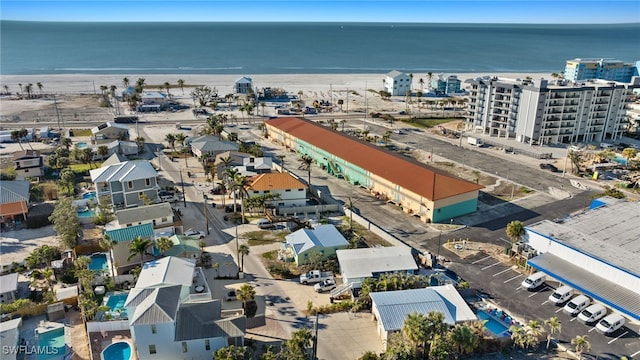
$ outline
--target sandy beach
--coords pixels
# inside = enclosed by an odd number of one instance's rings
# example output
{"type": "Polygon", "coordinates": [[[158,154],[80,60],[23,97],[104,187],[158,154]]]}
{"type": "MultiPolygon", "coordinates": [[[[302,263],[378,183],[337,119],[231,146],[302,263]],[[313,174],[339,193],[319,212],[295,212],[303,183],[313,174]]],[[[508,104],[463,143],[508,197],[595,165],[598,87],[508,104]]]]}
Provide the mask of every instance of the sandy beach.
{"type": "MultiPolygon", "coordinates": [[[[49,94],[53,93],[62,94],[99,93],[101,85],[109,86],[114,85],[121,89],[123,88],[123,80],[126,76],[133,85],[138,78],[144,78],[147,85],[160,85],[168,82],[176,87],[179,78],[185,81],[185,95],[191,86],[204,85],[217,88],[221,95],[232,93],[235,81],[244,75],[252,78],[254,86],[259,88],[268,87],[282,88],[293,94],[300,92],[327,92],[331,90],[335,92],[350,90],[360,91],[366,89],[381,90],[385,74],[380,74],[282,74],[262,75],[241,74],[229,75],[161,74],[120,74],[110,75],[88,74],[38,75],[3,75],[0,79],[0,87],[8,86],[11,93],[19,92],[19,84],[34,84],[34,93],[40,93],[35,85],[39,82],[43,85],[42,91],[49,94]]],[[[551,74],[543,73],[460,73],[443,75],[457,75],[461,81],[484,76],[494,76],[510,78],[551,78],[551,74]]],[[[427,90],[428,75],[424,73],[413,73],[413,89],[420,90],[419,78],[424,80],[424,89],[427,90]]],[[[181,89],[174,89],[172,93],[181,94],[181,89]]],[[[435,79],[441,74],[433,73],[431,78],[435,79]]]]}

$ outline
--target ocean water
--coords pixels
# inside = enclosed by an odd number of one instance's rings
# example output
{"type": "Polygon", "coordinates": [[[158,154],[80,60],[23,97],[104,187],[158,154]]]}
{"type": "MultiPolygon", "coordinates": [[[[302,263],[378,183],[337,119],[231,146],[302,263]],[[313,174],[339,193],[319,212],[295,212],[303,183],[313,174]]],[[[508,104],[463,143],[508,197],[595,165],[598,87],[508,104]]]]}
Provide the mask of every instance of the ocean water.
{"type": "Polygon", "coordinates": [[[588,25],[452,24],[331,23],[80,23],[0,21],[0,74],[12,75],[81,73],[90,74],[276,74],[299,73],[380,73],[395,69],[410,72],[561,72],[566,60],[578,57],[608,57],[633,62],[640,59],[640,24],[588,25]]]}

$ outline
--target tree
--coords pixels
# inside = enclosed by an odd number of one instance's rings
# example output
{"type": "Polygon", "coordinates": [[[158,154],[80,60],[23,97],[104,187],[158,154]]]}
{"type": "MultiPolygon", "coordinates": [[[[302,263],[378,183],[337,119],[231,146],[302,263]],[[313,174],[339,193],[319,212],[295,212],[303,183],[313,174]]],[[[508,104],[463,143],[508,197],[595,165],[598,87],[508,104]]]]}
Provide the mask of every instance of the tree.
{"type": "Polygon", "coordinates": [[[562,329],[562,327],[561,323],[557,317],[553,317],[544,321],[544,324],[548,326],[547,344],[546,348],[548,349],[550,345],[550,343],[552,339],[553,334],[557,332],[560,333],[562,329]]]}
{"type": "Polygon", "coordinates": [[[102,159],[106,158],[108,156],[109,150],[107,146],[105,145],[99,145],[97,149],[97,155],[102,159]]]}
{"type": "Polygon", "coordinates": [[[4,91],[5,89],[4,93],[8,95],[10,94],[9,91],[9,86],[5,84],[4,86],[3,84],[4,91]]]}
{"type": "Polygon", "coordinates": [[[122,81],[123,85],[123,86],[125,89],[125,90],[129,87],[130,83],[130,80],[126,77],[124,77],[122,81]]]}
{"type": "Polygon", "coordinates": [[[428,80],[428,89],[431,89],[431,86],[433,74],[432,72],[428,72],[427,74],[428,80]]]}
{"type": "Polygon", "coordinates": [[[53,260],[61,259],[61,253],[59,248],[54,246],[50,246],[45,244],[35,249],[27,256],[26,261],[26,265],[31,269],[38,267],[48,266],[53,260]]]}
{"type": "Polygon", "coordinates": [[[86,164],[92,164],[94,155],[93,149],[92,149],[88,147],[81,150],[83,151],[80,153],[81,159],[82,162],[86,164]]]}
{"type": "MultiPolygon", "coordinates": [[[[136,87],[140,89],[141,90],[144,88],[145,84],[145,78],[138,78],[136,81],[136,87]]],[[[141,92],[143,92],[142,91],[138,91],[141,92]]]]}
{"type": "Polygon", "coordinates": [[[247,284],[245,284],[235,291],[236,292],[238,300],[242,301],[243,303],[243,307],[245,310],[245,314],[247,311],[247,306],[248,302],[254,300],[256,293],[255,289],[251,285],[247,284]]]}
{"type": "Polygon", "coordinates": [[[110,268],[111,268],[111,275],[114,280],[115,280],[116,274],[114,263],[113,255],[112,251],[113,247],[117,244],[117,242],[113,241],[108,234],[104,234],[102,239],[100,239],[99,244],[101,247],[109,253],[110,260],[112,265],[110,268]]]}
{"type": "Polygon", "coordinates": [[[143,152],[144,150],[146,140],[144,137],[140,136],[138,136],[134,140],[137,146],[139,154],[143,152]]]}
{"type": "Polygon", "coordinates": [[[74,193],[75,177],[75,173],[69,168],[64,168],[60,173],[60,184],[67,187],[67,194],[71,197],[74,193]]]}
{"type": "Polygon", "coordinates": [[[578,359],[582,359],[581,355],[585,350],[588,351],[591,349],[591,345],[589,341],[587,339],[587,335],[583,335],[585,336],[577,336],[571,340],[571,344],[575,346],[575,351],[577,355],[578,359]]]}
{"type": "Polygon", "coordinates": [[[420,347],[424,352],[426,348],[426,343],[429,338],[427,318],[424,314],[414,312],[407,315],[402,328],[402,333],[408,341],[412,344],[415,358],[420,358],[420,347]]]}
{"type": "Polygon", "coordinates": [[[542,327],[539,321],[535,320],[531,320],[527,325],[527,330],[526,341],[527,347],[535,347],[539,342],[540,336],[542,333],[542,327]]]}
{"type": "Polygon", "coordinates": [[[473,353],[478,346],[480,340],[477,334],[467,325],[456,325],[451,331],[451,339],[454,346],[456,350],[459,354],[464,355],[473,353]]]}
{"type": "Polygon", "coordinates": [[[304,154],[300,160],[301,164],[298,169],[305,170],[308,172],[308,181],[309,187],[311,184],[311,166],[313,162],[313,160],[311,156],[304,154]]]}
{"type": "Polygon", "coordinates": [[[525,236],[526,232],[524,228],[524,226],[521,221],[515,220],[509,223],[506,228],[506,235],[511,239],[512,243],[515,243],[519,241],[525,236]]]}
{"type": "Polygon", "coordinates": [[[175,150],[176,136],[173,134],[170,133],[165,135],[165,140],[175,152],[175,150]]]}
{"type": "Polygon", "coordinates": [[[424,82],[423,78],[420,78],[418,82],[419,82],[420,88],[422,91],[424,88],[424,82]]]}
{"type": "Polygon", "coordinates": [[[178,87],[180,87],[183,95],[184,95],[184,89],[185,81],[182,79],[178,79],[177,82],[178,87]]]}
{"type": "Polygon", "coordinates": [[[27,97],[30,99],[32,97],[32,93],[33,85],[32,83],[28,83],[25,87],[25,92],[27,93],[27,97]]]}
{"type": "Polygon", "coordinates": [[[515,347],[517,346],[523,349],[525,348],[526,342],[526,330],[522,327],[513,325],[509,327],[509,331],[511,334],[511,339],[513,342],[513,346],[515,347]]]}
{"type": "Polygon", "coordinates": [[[26,128],[22,128],[20,129],[11,131],[10,136],[13,141],[17,141],[21,149],[24,150],[21,144],[22,140],[28,135],[28,130],[24,129],[26,128]]]}
{"type": "Polygon", "coordinates": [[[249,255],[250,251],[249,247],[245,244],[243,244],[239,246],[238,251],[239,252],[241,265],[240,266],[240,271],[244,272],[244,257],[245,255],[249,255]]]}
{"type": "Polygon", "coordinates": [[[428,359],[433,360],[448,360],[454,358],[454,355],[456,355],[455,345],[453,337],[453,330],[445,334],[437,334],[432,337],[428,355],[428,359]]]}
{"type": "Polygon", "coordinates": [[[170,98],[170,90],[171,86],[169,82],[165,82],[163,85],[164,87],[167,91],[167,94],[170,98]]]}
{"type": "Polygon", "coordinates": [[[191,95],[195,102],[196,102],[202,107],[206,106],[218,97],[218,92],[216,88],[211,88],[207,86],[200,86],[191,91],[191,95]]]}
{"type": "Polygon", "coordinates": [[[72,140],[70,138],[66,137],[64,138],[62,138],[61,142],[60,142],[62,146],[64,146],[68,151],[72,145],[72,140]]]}
{"type": "Polygon", "coordinates": [[[287,340],[282,344],[282,348],[280,352],[280,358],[290,360],[305,360],[309,358],[308,350],[311,346],[312,342],[314,339],[312,332],[308,329],[303,328],[295,331],[291,333],[291,339],[287,340]]]}
{"type": "Polygon", "coordinates": [[[636,157],[638,153],[637,149],[633,148],[626,148],[622,151],[622,155],[626,160],[625,166],[626,165],[627,169],[629,164],[630,159],[632,159],[636,157]]]}
{"type": "Polygon", "coordinates": [[[226,347],[221,348],[216,351],[213,358],[217,360],[240,360],[249,359],[250,353],[249,349],[245,346],[237,346],[231,345],[226,347]]]}
{"type": "Polygon", "coordinates": [[[130,261],[134,256],[140,255],[140,266],[144,265],[143,264],[144,258],[146,251],[152,244],[151,240],[147,239],[143,239],[143,238],[139,236],[130,242],[129,247],[129,255],[126,261],[130,261]]]}
{"type": "Polygon", "coordinates": [[[571,161],[572,165],[572,171],[575,175],[576,174],[580,173],[580,167],[583,161],[581,152],[577,151],[569,151],[568,156],[571,161]]]}
{"type": "Polygon", "coordinates": [[[403,335],[401,332],[394,332],[388,337],[387,342],[387,347],[381,358],[383,360],[413,360],[417,358],[413,355],[413,350],[411,345],[403,335]]]}
{"type": "Polygon", "coordinates": [[[163,255],[170,249],[174,246],[174,243],[167,237],[163,236],[156,240],[156,247],[163,255]]]}
{"type": "Polygon", "coordinates": [[[74,249],[77,244],[80,229],[80,225],[75,206],[71,197],[63,197],[56,205],[54,210],[49,219],[54,225],[54,229],[58,235],[63,246],[67,249],[74,249]]]}
{"type": "Polygon", "coordinates": [[[42,96],[42,94],[43,84],[41,82],[37,82],[36,85],[40,93],[40,96],[42,96]]]}

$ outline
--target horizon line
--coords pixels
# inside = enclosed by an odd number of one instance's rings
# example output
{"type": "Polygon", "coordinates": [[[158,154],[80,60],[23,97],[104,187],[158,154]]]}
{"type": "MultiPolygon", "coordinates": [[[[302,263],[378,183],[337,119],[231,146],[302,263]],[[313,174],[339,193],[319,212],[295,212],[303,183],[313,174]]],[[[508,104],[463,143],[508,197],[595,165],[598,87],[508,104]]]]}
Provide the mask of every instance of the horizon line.
{"type": "Polygon", "coordinates": [[[404,21],[336,21],[332,20],[322,21],[295,21],[285,20],[281,21],[275,20],[248,21],[212,20],[180,21],[168,20],[138,20],[122,21],[118,20],[92,21],[70,20],[35,20],[13,19],[0,19],[0,21],[43,23],[246,23],[258,24],[263,23],[267,24],[272,23],[309,24],[379,24],[448,24],[453,25],[457,24],[486,25],[640,25],[640,22],[612,22],[582,23],[538,22],[524,23],[520,22],[516,23],[508,22],[426,22],[404,21]]]}

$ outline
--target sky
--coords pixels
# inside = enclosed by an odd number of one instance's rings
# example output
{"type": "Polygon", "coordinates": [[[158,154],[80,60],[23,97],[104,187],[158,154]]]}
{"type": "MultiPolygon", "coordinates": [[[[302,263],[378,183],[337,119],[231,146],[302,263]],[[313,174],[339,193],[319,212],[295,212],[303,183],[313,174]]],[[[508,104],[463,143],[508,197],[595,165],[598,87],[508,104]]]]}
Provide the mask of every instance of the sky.
{"type": "Polygon", "coordinates": [[[92,0],[59,1],[55,0],[1,0],[0,5],[0,20],[48,21],[79,21],[90,22],[109,21],[124,21],[227,22],[293,21],[298,22],[379,22],[432,23],[553,23],[557,24],[640,23],[640,0],[507,0],[491,1],[469,0],[401,0],[395,1],[343,0],[339,1],[293,0],[274,1],[270,0],[198,0],[194,1],[130,0],[106,1],[92,0]]]}

